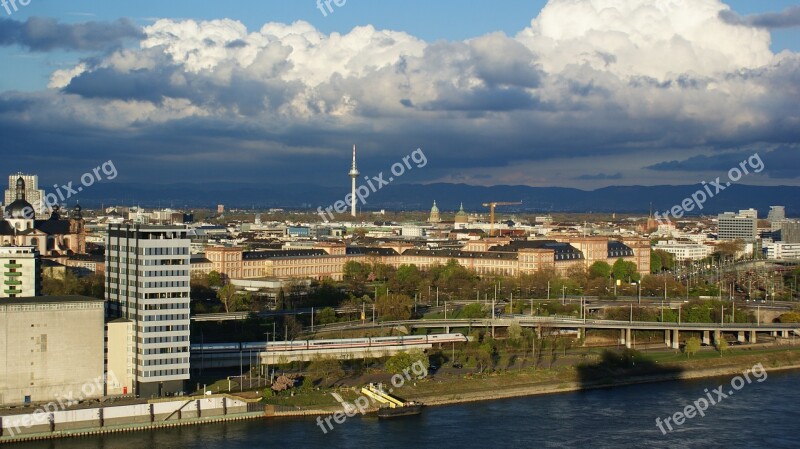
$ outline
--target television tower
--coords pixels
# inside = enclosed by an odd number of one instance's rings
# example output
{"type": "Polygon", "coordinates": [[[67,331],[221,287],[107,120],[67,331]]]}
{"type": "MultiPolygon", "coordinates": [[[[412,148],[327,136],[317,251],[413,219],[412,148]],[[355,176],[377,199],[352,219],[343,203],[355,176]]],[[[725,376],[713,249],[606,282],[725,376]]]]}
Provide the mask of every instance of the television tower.
{"type": "Polygon", "coordinates": [[[352,180],[351,199],[351,216],[356,217],[356,179],[359,177],[360,173],[357,168],[356,161],[356,146],[354,143],[353,148],[353,153],[352,166],[349,175],[352,180]]]}

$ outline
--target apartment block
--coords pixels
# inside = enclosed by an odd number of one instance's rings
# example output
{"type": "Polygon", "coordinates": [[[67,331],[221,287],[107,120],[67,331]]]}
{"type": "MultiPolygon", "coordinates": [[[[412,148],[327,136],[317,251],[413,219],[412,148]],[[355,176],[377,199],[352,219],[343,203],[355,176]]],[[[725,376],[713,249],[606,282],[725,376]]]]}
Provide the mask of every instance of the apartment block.
{"type": "Polygon", "coordinates": [[[0,264],[2,264],[2,277],[3,283],[0,298],[32,297],[41,295],[41,261],[40,254],[35,247],[0,246],[0,264]]]}

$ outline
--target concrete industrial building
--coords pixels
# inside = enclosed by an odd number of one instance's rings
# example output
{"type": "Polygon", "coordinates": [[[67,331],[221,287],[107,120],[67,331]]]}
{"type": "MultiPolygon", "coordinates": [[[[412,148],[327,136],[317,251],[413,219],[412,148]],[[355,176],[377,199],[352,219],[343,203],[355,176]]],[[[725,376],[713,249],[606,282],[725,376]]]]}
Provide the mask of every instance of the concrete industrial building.
{"type": "Polygon", "coordinates": [[[757,236],[757,218],[752,209],[748,211],[741,211],[737,214],[730,212],[726,212],[718,215],[718,240],[735,240],[740,239],[746,242],[752,242],[756,240],[757,236]]]}
{"type": "Polygon", "coordinates": [[[0,298],[32,297],[41,295],[41,259],[38,250],[34,247],[0,246],[0,264],[2,264],[2,275],[3,285],[0,291],[0,298]]]}
{"type": "Polygon", "coordinates": [[[0,353],[2,357],[0,365],[0,404],[16,404],[50,402],[60,397],[75,397],[94,398],[103,396],[104,354],[104,308],[102,299],[75,296],[12,298],[0,300],[0,353]]]}
{"type": "MultiPolygon", "coordinates": [[[[133,369],[133,392],[141,397],[162,396],[168,393],[182,392],[189,377],[190,293],[190,241],[186,227],[111,224],[108,230],[106,257],[106,284],[107,314],[110,319],[123,318],[134,322],[134,348],[130,355],[130,365],[133,369]]],[[[113,352],[126,350],[118,346],[110,347],[109,352],[113,359],[113,352]]]]}
{"type": "Polygon", "coordinates": [[[781,226],[781,241],[785,243],[800,243],[800,222],[784,222],[781,226]]]}

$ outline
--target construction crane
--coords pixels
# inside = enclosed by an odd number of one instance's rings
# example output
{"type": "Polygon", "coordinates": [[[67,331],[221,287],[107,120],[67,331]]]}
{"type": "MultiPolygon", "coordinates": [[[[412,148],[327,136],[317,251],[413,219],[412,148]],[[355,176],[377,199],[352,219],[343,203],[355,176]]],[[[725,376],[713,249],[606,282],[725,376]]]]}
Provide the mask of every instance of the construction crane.
{"type": "Polygon", "coordinates": [[[482,206],[490,208],[490,231],[489,236],[492,237],[494,233],[495,214],[495,210],[496,206],[520,205],[524,204],[520,201],[518,202],[497,202],[483,203],[482,206]]]}

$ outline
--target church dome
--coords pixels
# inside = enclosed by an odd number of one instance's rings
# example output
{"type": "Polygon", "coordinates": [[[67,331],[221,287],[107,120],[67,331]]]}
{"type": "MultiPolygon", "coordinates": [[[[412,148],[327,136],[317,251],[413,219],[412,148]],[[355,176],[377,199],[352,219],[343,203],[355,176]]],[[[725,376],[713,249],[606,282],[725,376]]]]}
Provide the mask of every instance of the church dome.
{"type": "Polygon", "coordinates": [[[25,182],[23,178],[19,177],[16,182],[16,197],[15,201],[5,207],[5,219],[35,219],[35,211],[33,207],[25,198],[25,182]]]}
{"type": "Polygon", "coordinates": [[[35,212],[33,206],[24,199],[18,199],[13,202],[5,207],[5,219],[35,219],[35,212]]]}
{"type": "Polygon", "coordinates": [[[462,201],[459,211],[456,213],[454,222],[457,223],[468,223],[469,219],[467,214],[464,210],[463,206],[463,202],[462,201]]]}
{"type": "Polygon", "coordinates": [[[430,216],[428,222],[433,223],[437,223],[441,222],[439,209],[436,204],[436,202],[434,199],[433,205],[431,209],[430,216]]]}

